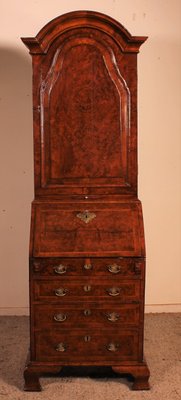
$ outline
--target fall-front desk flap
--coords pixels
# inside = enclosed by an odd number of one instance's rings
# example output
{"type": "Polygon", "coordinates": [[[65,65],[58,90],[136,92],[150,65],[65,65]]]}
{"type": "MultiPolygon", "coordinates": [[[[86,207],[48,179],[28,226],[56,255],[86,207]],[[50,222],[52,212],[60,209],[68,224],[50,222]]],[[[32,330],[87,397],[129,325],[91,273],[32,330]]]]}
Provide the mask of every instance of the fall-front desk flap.
{"type": "Polygon", "coordinates": [[[107,255],[112,256],[116,255],[125,256],[145,256],[143,233],[143,221],[140,201],[132,201],[134,202],[114,203],[107,204],[91,202],[85,203],[81,202],[73,203],[54,202],[50,204],[45,202],[34,202],[32,208],[31,246],[30,251],[30,255],[36,257],[48,257],[93,255],[96,256],[107,255]]]}

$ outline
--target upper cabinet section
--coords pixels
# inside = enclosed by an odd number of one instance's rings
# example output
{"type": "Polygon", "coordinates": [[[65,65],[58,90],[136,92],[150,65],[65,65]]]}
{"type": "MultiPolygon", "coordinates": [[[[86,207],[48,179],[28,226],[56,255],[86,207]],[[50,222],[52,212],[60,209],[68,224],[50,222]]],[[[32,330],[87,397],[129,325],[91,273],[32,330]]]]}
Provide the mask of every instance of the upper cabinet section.
{"type": "Polygon", "coordinates": [[[86,11],[70,13],[59,17],[47,24],[38,34],[35,38],[22,38],[23,42],[27,45],[33,58],[33,100],[34,122],[35,166],[35,193],[36,197],[43,195],[56,195],[70,194],[74,195],[97,194],[129,194],[136,195],[137,191],[137,62],[137,53],[141,44],[145,41],[147,37],[133,37],[116,21],[102,14],[86,11]]]}

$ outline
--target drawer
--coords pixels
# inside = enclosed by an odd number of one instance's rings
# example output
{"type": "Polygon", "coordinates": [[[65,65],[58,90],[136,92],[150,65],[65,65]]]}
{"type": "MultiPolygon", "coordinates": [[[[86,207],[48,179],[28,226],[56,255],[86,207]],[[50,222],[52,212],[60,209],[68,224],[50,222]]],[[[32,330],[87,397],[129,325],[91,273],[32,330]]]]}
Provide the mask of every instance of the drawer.
{"type": "Polygon", "coordinates": [[[140,280],[126,281],[120,282],[117,280],[98,280],[94,279],[67,280],[67,278],[62,278],[61,282],[56,280],[38,280],[34,281],[34,300],[48,301],[52,301],[61,304],[73,300],[80,301],[84,299],[93,299],[97,297],[100,301],[102,297],[110,301],[129,302],[139,302],[140,298],[140,280]]]}
{"type": "Polygon", "coordinates": [[[34,308],[35,329],[44,328],[46,329],[51,327],[59,329],[75,328],[79,328],[81,329],[94,327],[97,328],[121,328],[124,326],[138,326],[139,322],[139,318],[140,314],[139,305],[133,304],[116,306],[112,307],[103,304],[97,306],[93,303],[89,303],[83,304],[78,303],[76,307],[66,305],[62,306],[53,305],[35,305],[34,308]]]}
{"type": "Polygon", "coordinates": [[[131,258],[123,258],[120,257],[116,258],[66,258],[44,259],[40,259],[32,260],[30,264],[33,273],[35,278],[41,278],[45,276],[61,278],[64,276],[99,276],[99,275],[107,277],[116,276],[121,276],[122,278],[126,278],[137,279],[143,277],[144,267],[144,261],[139,259],[131,258]]]}
{"type": "Polygon", "coordinates": [[[36,361],[53,361],[69,363],[73,365],[74,364],[82,362],[86,365],[90,362],[98,360],[99,362],[104,361],[118,363],[123,360],[136,360],[138,357],[138,349],[139,335],[137,330],[124,330],[120,332],[110,331],[102,331],[101,333],[97,333],[89,329],[83,330],[66,330],[62,331],[54,329],[53,331],[44,331],[36,332],[35,336],[36,340],[36,361]]]}

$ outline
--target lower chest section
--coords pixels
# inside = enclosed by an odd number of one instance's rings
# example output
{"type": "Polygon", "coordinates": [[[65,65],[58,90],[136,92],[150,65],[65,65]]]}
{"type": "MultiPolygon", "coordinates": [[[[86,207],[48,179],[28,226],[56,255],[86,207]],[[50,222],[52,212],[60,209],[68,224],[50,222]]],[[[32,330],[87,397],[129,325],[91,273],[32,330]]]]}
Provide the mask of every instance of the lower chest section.
{"type": "Polygon", "coordinates": [[[136,258],[76,258],[30,259],[31,312],[31,350],[33,358],[38,361],[57,362],[64,364],[99,364],[108,365],[112,363],[119,364],[121,360],[135,361],[142,357],[142,337],[144,282],[144,259],[136,258]]]}

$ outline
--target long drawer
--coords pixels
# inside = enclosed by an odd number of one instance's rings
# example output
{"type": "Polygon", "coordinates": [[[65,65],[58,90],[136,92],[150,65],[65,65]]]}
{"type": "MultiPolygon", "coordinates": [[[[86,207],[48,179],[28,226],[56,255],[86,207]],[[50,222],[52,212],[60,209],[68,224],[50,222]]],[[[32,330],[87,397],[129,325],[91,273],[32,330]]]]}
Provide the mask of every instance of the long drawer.
{"type": "Polygon", "coordinates": [[[61,282],[56,280],[34,280],[34,301],[46,301],[57,302],[58,304],[62,304],[68,301],[74,301],[72,300],[80,301],[85,299],[89,299],[89,300],[97,298],[104,300],[115,301],[120,303],[131,302],[140,302],[140,292],[141,280],[127,280],[129,281],[110,280],[86,279],[75,279],[67,280],[67,278],[62,278],[61,282]]]}
{"type": "Polygon", "coordinates": [[[34,311],[35,329],[50,329],[50,327],[53,329],[57,328],[61,329],[78,328],[82,329],[95,327],[96,328],[106,328],[120,329],[124,326],[138,326],[139,322],[140,312],[140,306],[135,304],[128,304],[117,306],[112,307],[107,304],[102,304],[97,306],[95,303],[87,303],[79,304],[75,305],[45,305],[39,304],[34,306],[34,311]]]}
{"type": "Polygon", "coordinates": [[[60,279],[64,276],[98,276],[103,276],[109,278],[112,276],[125,278],[126,279],[139,279],[143,277],[144,269],[144,261],[137,258],[130,258],[117,257],[113,258],[66,258],[32,259],[31,262],[31,270],[34,277],[40,279],[47,276],[52,277],[60,278],[60,279]]]}
{"type": "Polygon", "coordinates": [[[122,360],[136,360],[138,357],[139,334],[137,330],[124,330],[116,332],[114,331],[106,331],[96,332],[89,329],[79,330],[68,330],[60,331],[55,329],[52,331],[47,330],[36,332],[36,361],[53,361],[69,363],[84,362],[85,364],[96,360],[118,363],[122,360]]]}

